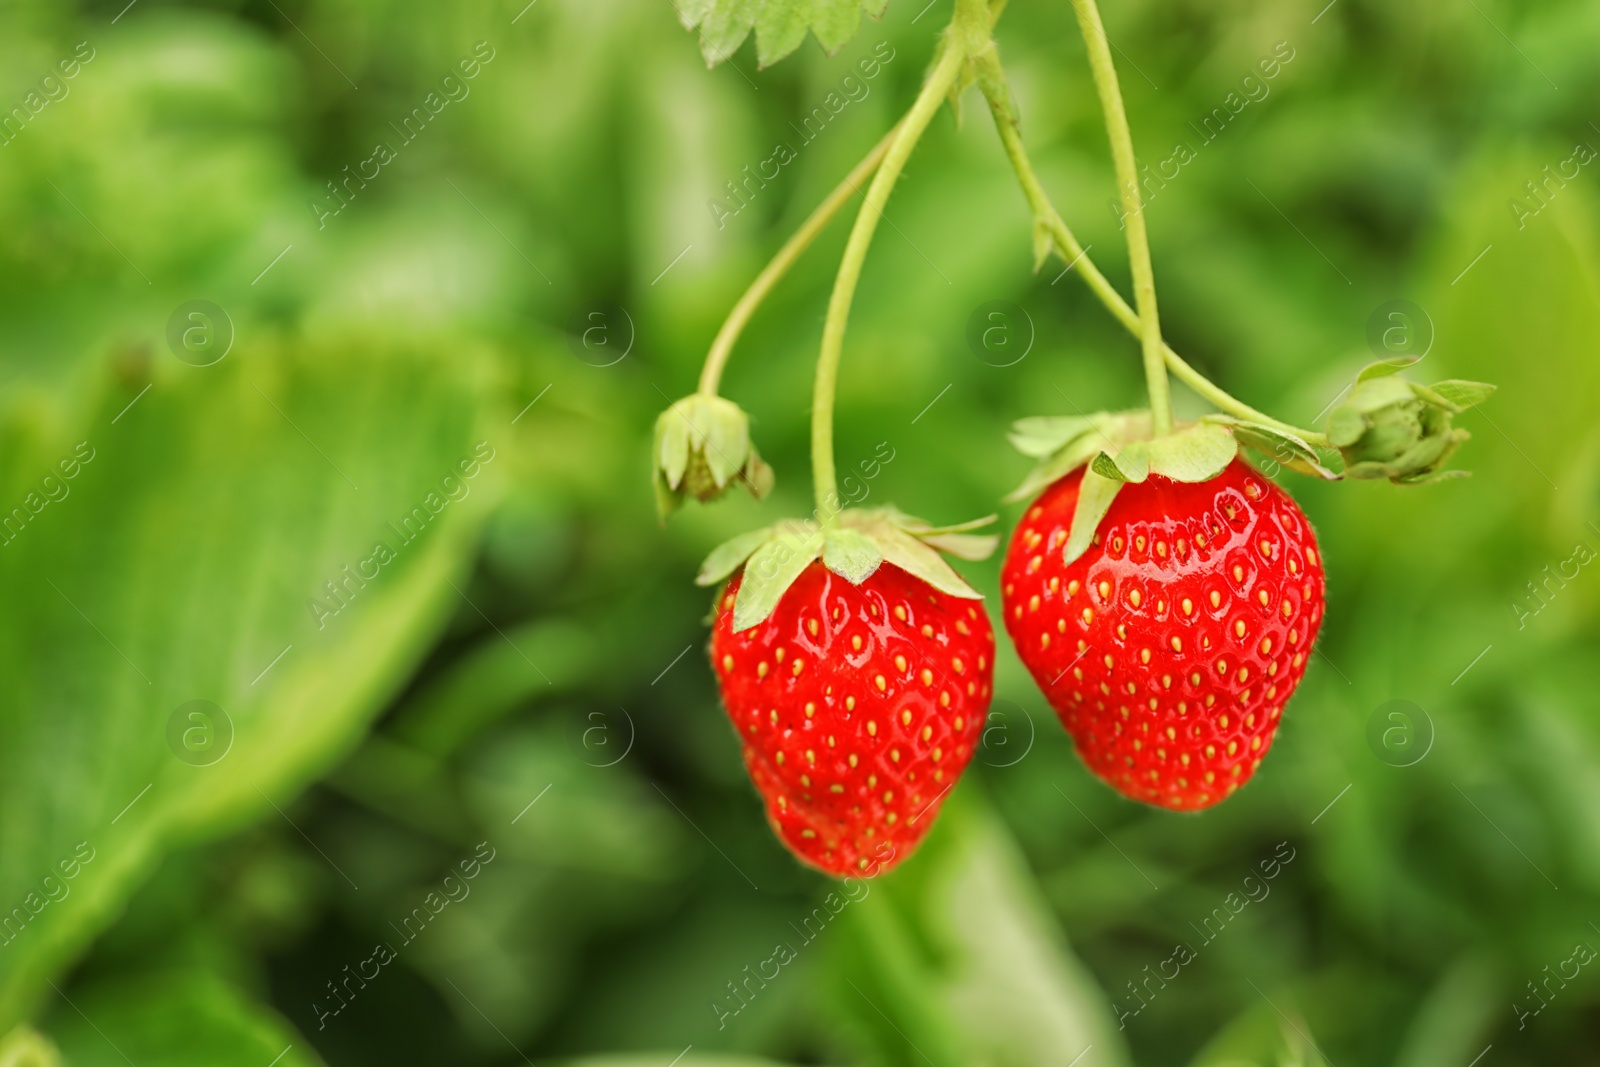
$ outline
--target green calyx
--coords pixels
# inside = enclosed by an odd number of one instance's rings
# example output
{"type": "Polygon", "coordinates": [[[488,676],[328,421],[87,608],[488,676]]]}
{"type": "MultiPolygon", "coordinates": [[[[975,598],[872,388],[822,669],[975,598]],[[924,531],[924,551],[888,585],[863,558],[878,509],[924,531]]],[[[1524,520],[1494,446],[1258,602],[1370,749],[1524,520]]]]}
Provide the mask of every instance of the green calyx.
{"type": "Polygon", "coordinates": [[[969,599],[983,599],[944,559],[940,552],[967,560],[987,559],[998,543],[998,535],[978,535],[970,532],[996,520],[994,516],[952,526],[936,527],[891,507],[841,511],[835,523],[825,526],[813,520],[784,520],[772,526],[741,534],[712,551],[695,579],[701,587],[719,584],[743,566],[744,572],[733,610],[733,630],[739,632],[761,623],[775,610],[783,595],[811,563],[820,559],[829,570],[857,586],[873,575],[885,563],[892,564],[947,595],[969,599]]]}
{"type": "Polygon", "coordinates": [[[1241,443],[1269,454],[1280,463],[1329,480],[1338,476],[1323,466],[1316,451],[1300,437],[1263,424],[1220,415],[1209,415],[1166,434],[1154,435],[1148,410],[1116,413],[1103,412],[1085,416],[1026,418],[1015,423],[1010,438],[1017,450],[1039,461],[1019,487],[1006,497],[1008,503],[1024,499],[1079,468],[1084,468],[1077,504],[1063,554],[1069,565],[1087,550],[1118,492],[1127,483],[1144,483],[1154,474],[1177,482],[1198,483],[1218,477],[1236,457],[1241,443]]]}
{"type": "Polygon", "coordinates": [[[774,482],[773,470],[761,459],[749,437],[749,417],[737,404],[717,396],[697,393],[677,401],[657,418],[652,457],[653,475],[658,511],[664,520],[690,496],[704,503],[721,497],[734,482],[742,484],[758,501],[770,493],[774,482]]]}
{"type": "Polygon", "coordinates": [[[1397,373],[1406,363],[1380,362],[1364,368],[1341,403],[1329,414],[1327,437],[1343,456],[1346,476],[1359,479],[1385,478],[1398,484],[1417,484],[1469,474],[1460,470],[1443,470],[1445,463],[1470,433],[1452,426],[1452,417],[1486,400],[1496,388],[1490,384],[1451,379],[1426,386],[1403,378],[1397,373]]]}

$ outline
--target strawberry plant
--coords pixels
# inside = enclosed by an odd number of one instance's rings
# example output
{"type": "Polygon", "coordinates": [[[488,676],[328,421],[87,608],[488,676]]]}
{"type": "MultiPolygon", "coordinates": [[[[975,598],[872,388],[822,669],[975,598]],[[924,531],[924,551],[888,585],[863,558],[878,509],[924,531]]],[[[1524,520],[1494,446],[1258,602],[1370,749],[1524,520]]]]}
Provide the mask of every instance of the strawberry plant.
{"type": "MultiPolygon", "coordinates": [[[[749,440],[747,415],[716,393],[722,369],[753,310],[866,177],[871,177],[839,266],[824,322],[811,417],[816,514],[741,536],[714,551],[697,580],[724,586],[717,598],[710,655],[749,770],[779,836],[803,860],[833,874],[880,873],[913,849],[969,758],[991,695],[992,637],[976,594],[937,554],[986,559],[995,539],[967,533],[985,521],[940,529],[891,509],[842,510],[833,473],[833,402],[848,317],[867,251],[894,183],[939,106],[979,87],[1033,216],[1034,269],[1058,254],[1140,342],[1149,406],[1140,410],[1021,418],[1011,440],[1037,464],[1010,499],[1032,498],[1002,566],[1004,622],[1014,646],[1094,773],[1127,797],[1176,810],[1202,810],[1230,795],[1252,777],[1304,672],[1324,616],[1324,573],[1312,527],[1291,497],[1241,457],[1241,446],[1266,454],[1275,464],[1322,479],[1383,478],[1405,485],[1461,475],[1443,466],[1466,436],[1451,417],[1487,398],[1493,387],[1463,380],[1423,385],[1400,377],[1404,359],[1371,364],[1341,397],[1322,432],[1287,424],[1231,396],[1182,359],[1163,339],[1136,161],[1115,66],[1095,0],[1072,0],[1110,141],[1134,287],[1131,307],[1092,262],[1046,194],[1027,154],[992,31],[1006,0],[959,0],[913,107],[795,233],[736,305],[710,349],[698,392],[672,405],[658,420],[653,468],[662,517],[686,497],[713,500],[737,480],[763,498],[773,479],[749,440]],[[1173,417],[1169,371],[1218,410],[1183,423],[1173,417]]],[[[763,66],[794,50],[810,28],[831,52],[854,32],[863,5],[854,0],[802,0],[754,7],[725,0],[701,0],[678,9],[713,66],[754,31],[763,66]]]]}

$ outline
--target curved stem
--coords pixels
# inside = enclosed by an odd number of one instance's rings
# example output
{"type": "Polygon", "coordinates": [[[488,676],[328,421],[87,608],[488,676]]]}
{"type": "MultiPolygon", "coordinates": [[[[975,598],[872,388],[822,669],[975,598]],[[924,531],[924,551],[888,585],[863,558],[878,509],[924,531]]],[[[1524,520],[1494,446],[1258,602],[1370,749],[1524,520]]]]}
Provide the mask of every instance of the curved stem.
{"type": "MultiPolygon", "coordinates": [[[[835,523],[839,511],[833,449],[833,407],[846,324],[863,263],[888,196],[912,150],[956,80],[968,55],[952,33],[943,40],[938,58],[914,104],[895,132],[881,165],[867,191],[848,238],[827,309],[817,367],[812,410],[812,451],[814,486],[818,516],[826,526],[835,523]]],[[[956,23],[962,20],[966,5],[957,0],[956,23]]],[[[986,10],[982,17],[987,28],[986,10]]]]}
{"type": "Polygon", "coordinates": [[[1139,319],[1143,356],[1154,434],[1161,435],[1171,432],[1172,418],[1151,261],[1137,175],[1137,165],[1115,67],[1095,0],[1071,0],[1085,44],[1102,108],[1124,210],[1130,264],[1139,319]]]}
{"type": "Polygon", "coordinates": [[[753,313],[772,289],[860,186],[880,164],[899,128],[897,123],[811,213],[752,282],[733,308],[712,342],[699,380],[698,393],[709,396],[716,396],[722,374],[734,346],[753,313]]]}
{"type": "MultiPolygon", "coordinates": [[[[977,57],[980,85],[990,105],[1003,146],[1015,172],[1034,217],[1036,226],[1043,230],[1065,263],[1081,275],[1090,289],[1129,332],[1140,337],[1141,323],[1138,315],[1092,261],[1057,210],[1039,181],[1026,152],[998,59],[991,52],[977,57]]],[[[1167,367],[1197,393],[1224,412],[1297,435],[1316,447],[1330,447],[1325,435],[1285,423],[1242,402],[1209,380],[1163,341],[1161,350],[1167,367]]]]}

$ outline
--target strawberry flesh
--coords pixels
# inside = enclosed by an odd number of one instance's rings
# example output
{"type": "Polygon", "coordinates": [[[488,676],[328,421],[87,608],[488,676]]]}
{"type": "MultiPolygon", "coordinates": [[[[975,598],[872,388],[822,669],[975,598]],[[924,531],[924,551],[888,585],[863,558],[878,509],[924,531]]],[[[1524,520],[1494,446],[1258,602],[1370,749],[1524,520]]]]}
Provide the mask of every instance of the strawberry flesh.
{"type": "Polygon", "coordinates": [[[834,876],[876,876],[910,855],[926,833],[979,743],[992,690],[994,636],[980,602],[949,596],[887,562],[857,587],[814,561],[787,590],[770,618],[737,634],[732,631],[732,610],[742,575],[735,575],[718,596],[710,651],[726,710],[741,742],[746,765],[777,835],[802,861],[834,876]]]}
{"type": "Polygon", "coordinates": [[[1203,483],[1180,483],[1158,476],[1121,488],[1087,552],[1069,565],[1062,554],[1078,498],[1081,470],[1054,482],[1030,507],[1016,529],[1002,569],[1003,620],[1021,658],[1056,711],[1088,767],[1116,790],[1133,799],[1183,812],[1215,805],[1250,779],[1270,747],[1284,707],[1302,677],[1324,613],[1324,574],[1312,529],[1293,499],[1239,459],[1219,476],[1203,483]]]}

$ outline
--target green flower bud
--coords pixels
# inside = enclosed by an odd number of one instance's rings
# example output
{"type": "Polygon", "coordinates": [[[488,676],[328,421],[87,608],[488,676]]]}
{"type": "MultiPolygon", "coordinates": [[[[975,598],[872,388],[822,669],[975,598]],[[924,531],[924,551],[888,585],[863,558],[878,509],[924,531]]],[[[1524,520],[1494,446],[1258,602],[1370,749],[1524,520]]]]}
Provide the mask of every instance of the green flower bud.
{"type": "Polygon", "coordinates": [[[1327,438],[1343,454],[1348,478],[1386,478],[1399,484],[1411,484],[1464,475],[1468,472],[1442,470],[1452,453],[1471,435],[1466,430],[1452,426],[1453,416],[1485,400],[1496,387],[1482,383],[1455,380],[1439,382],[1430,387],[1401,378],[1396,363],[1374,363],[1363,370],[1342,403],[1329,415],[1327,438]]]}
{"type": "Polygon", "coordinates": [[[774,479],[772,469],[760,458],[749,437],[749,418],[738,405],[721,397],[694,394],[676,402],[659,416],[656,424],[653,455],[653,476],[658,510],[665,519],[689,496],[706,503],[719,497],[737,480],[758,500],[770,493],[774,479]]]}

